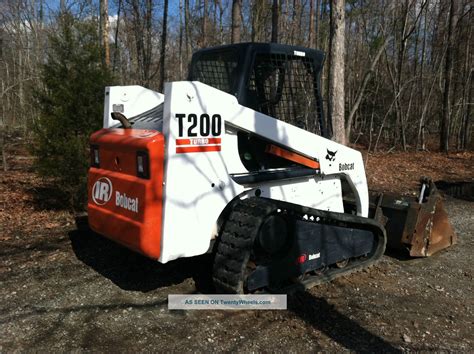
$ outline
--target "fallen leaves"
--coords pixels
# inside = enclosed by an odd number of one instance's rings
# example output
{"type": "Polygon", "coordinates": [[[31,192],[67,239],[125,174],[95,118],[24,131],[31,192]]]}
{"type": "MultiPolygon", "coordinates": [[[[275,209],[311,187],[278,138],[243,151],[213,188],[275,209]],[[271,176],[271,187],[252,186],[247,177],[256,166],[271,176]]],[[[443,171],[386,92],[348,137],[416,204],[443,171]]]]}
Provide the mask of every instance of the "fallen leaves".
{"type": "Polygon", "coordinates": [[[400,193],[406,195],[412,195],[418,192],[420,178],[424,176],[431,178],[433,181],[444,180],[452,182],[463,181],[474,181],[474,152],[464,152],[448,154],[431,152],[401,152],[369,154],[365,151],[362,152],[366,162],[366,171],[369,185],[369,189],[384,192],[400,193]]]}

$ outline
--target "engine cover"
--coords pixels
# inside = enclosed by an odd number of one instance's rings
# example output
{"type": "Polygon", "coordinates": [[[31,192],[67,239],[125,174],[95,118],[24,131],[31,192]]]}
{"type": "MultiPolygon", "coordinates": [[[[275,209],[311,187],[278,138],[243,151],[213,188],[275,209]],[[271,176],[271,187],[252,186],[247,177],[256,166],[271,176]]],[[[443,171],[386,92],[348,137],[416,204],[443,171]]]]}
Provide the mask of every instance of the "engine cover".
{"type": "Polygon", "coordinates": [[[164,138],[162,134],[153,130],[127,129],[102,129],[92,135],[90,141],[92,150],[98,151],[98,163],[89,169],[88,180],[88,218],[91,229],[133,250],[155,259],[159,259],[161,252],[161,237],[162,223],[164,138]]]}

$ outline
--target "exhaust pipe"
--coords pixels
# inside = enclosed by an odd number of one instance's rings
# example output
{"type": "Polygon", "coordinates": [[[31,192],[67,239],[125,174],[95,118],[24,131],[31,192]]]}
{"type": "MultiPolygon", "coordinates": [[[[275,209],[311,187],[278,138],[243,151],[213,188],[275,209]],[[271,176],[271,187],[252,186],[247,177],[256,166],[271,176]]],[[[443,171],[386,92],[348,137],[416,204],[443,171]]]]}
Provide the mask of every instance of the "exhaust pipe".
{"type": "Polygon", "coordinates": [[[132,127],[132,125],[126,117],[122,113],[118,112],[112,112],[111,115],[112,119],[119,121],[122,125],[122,128],[127,129],[131,129],[132,127]]]}

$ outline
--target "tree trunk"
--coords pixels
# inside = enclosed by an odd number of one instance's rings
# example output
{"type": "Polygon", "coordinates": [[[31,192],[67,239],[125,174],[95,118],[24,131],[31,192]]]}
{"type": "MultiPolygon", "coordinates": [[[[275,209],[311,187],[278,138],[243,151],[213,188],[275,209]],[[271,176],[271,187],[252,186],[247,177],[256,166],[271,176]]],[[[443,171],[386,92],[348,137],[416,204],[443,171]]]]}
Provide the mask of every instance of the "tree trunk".
{"type": "MultiPolygon", "coordinates": [[[[408,37],[406,36],[407,30],[409,10],[410,5],[409,0],[405,0],[403,11],[402,21],[403,23],[400,35],[400,41],[398,49],[398,53],[396,67],[394,88],[394,96],[397,97],[395,104],[396,113],[400,131],[399,132],[403,150],[406,151],[406,144],[405,131],[403,110],[402,109],[401,94],[400,94],[402,86],[402,70],[403,68],[407,42],[408,37]]],[[[396,134],[393,142],[396,144],[396,134]]]]}
{"type": "Polygon", "coordinates": [[[252,26],[251,33],[251,40],[252,42],[256,42],[261,41],[261,31],[262,25],[266,25],[265,24],[262,18],[262,2],[260,1],[255,1],[252,6],[252,18],[251,22],[252,26]]]}
{"type": "MultiPolygon", "coordinates": [[[[427,39],[427,12],[429,7],[428,3],[425,8],[425,12],[423,24],[424,25],[423,30],[423,35],[422,48],[420,68],[420,75],[421,79],[419,81],[419,102],[424,102],[424,86],[425,88],[424,81],[425,55],[426,51],[427,39]]],[[[424,116],[423,115],[424,110],[421,110],[419,122],[417,139],[416,146],[417,151],[421,145],[423,151],[424,149],[424,141],[421,141],[424,121],[423,120],[424,116]]]]}
{"type": "Polygon", "coordinates": [[[183,0],[179,0],[179,43],[178,47],[179,65],[179,71],[180,79],[183,79],[183,53],[182,49],[183,43],[183,15],[182,17],[183,11],[183,0]]]}
{"type": "Polygon", "coordinates": [[[315,22],[316,20],[315,27],[315,31],[314,35],[315,37],[314,43],[315,41],[315,46],[318,50],[319,48],[319,44],[320,40],[319,39],[320,35],[319,31],[320,25],[320,20],[321,4],[321,0],[317,0],[316,3],[316,7],[315,22]]]}
{"type": "Polygon", "coordinates": [[[472,77],[474,70],[472,68],[467,81],[469,89],[468,90],[466,113],[464,118],[463,131],[463,149],[466,150],[470,147],[469,146],[471,134],[470,135],[471,128],[470,119],[471,121],[472,108],[473,96],[473,90],[474,86],[472,83],[472,77]]]}
{"type": "Polygon", "coordinates": [[[314,0],[309,0],[309,27],[308,32],[309,30],[308,37],[308,46],[313,49],[314,45],[314,0]]]}
{"type": "Polygon", "coordinates": [[[137,59],[137,65],[136,72],[139,78],[139,83],[142,85],[146,84],[145,73],[144,54],[143,27],[141,21],[141,13],[139,4],[139,0],[134,0],[131,2],[132,12],[132,24],[133,32],[135,43],[137,59]]]}
{"type": "Polygon", "coordinates": [[[6,153],[5,140],[6,132],[6,128],[5,124],[2,124],[0,131],[0,141],[2,156],[3,171],[6,172],[8,171],[7,157],[6,153]]]}
{"type": "Polygon", "coordinates": [[[448,29],[447,48],[445,61],[444,74],[443,106],[441,119],[440,150],[447,153],[449,148],[449,134],[451,103],[450,97],[451,93],[451,80],[453,56],[453,35],[455,23],[456,4],[457,0],[450,0],[450,7],[448,23],[448,29]]]}
{"type": "Polygon", "coordinates": [[[119,28],[121,12],[122,4],[122,0],[118,0],[118,4],[117,17],[115,33],[114,42],[114,52],[113,59],[112,70],[115,74],[117,64],[118,52],[118,42],[119,28]]]}
{"type": "Polygon", "coordinates": [[[168,6],[168,0],[164,0],[163,19],[163,25],[161,42],[160,65],[160,92],[164,93],[165,71],[165,60],[166,54],[167,32],[167,28],[168,6]]]}
{"type": "Polygon", "coordinates": [[[223,43],[224,41],[224,34],[223,19],[224,9],[221,0],[218,0],[219,8],[219,37],[220,43],[223,43]]]}
{"type": "Polygon", "coordinates": [[[331,60],[330,65],[329,82],[329,112],[332,123],[333,131],[333,140],[342,144],[346,144],[344,109],[345,96],[344,95],[344,69],[345,47],[345,38],[344,34],[345,30],[345,0],[331,0],[330,17],[330,56],[331,60]]]}
{"type": "Polygon", "coordinates": [[[278,42],[279,28],[279,0],[273,0],[272,11],[272,27],[271,38],[271,42],[276,43],[278,42]]]}
{"type": "Polygon", "coordinates": [[[107,68],[111,67],[110,66],[110,59],[109,36],[109,30],[108,7],[108,0],[100,0],[100,14],[101,20],[100,18],[101,29],[102,43],[104,51],[104,63],[107,68]]]}
{"type": "Polygon", "coordinates": [[[145,19],[146,33],[146,46],[144,56],[144,77],[147,87],[149,86],[152,55],[152,39],[153,35],[152,30],[152,18],[153,14],[152,10],[153,6],[153,0],[146,0],[146,15],[145,19]]]}
{"type": "Polygon", "coordinates": [[[189,56],[192,50],[191,46],[190,29],[189,21],[190,17],[189,4],[189,0],[184,0],[185,6],[185,58],[186,64],[189,60],[189,56]]]}
{"type": "Polygon", "coordinates": [[[287,23],[290,23],[289,40],[288,42],[288,37],[286,42],[293,45],[295,44],[295,33],[297,29],[298,25],[296,20],[297,10],[298,5],[297,0],[293,0],[291,18],[286,18],[287,23]]]}
{"type": "Polygon", "coordinates": [[[241,5],[242,0],[233,0],[232,7],[232,24],[231,43],[237,43],[241,41],[241,5]]]}
{"type": "Polygon", "coordinates": [[[464,81],[463,96],[463,118],[461,132],[460,131],[461,139],[460,137],[462,150],[467,150],[469,146],[470,130],[470,119],[471,115],[473,98],[473,86],[472,79],[474,72],[474,68],[471,67],[471,63],[470,59],[472,58],[471,53],[472,39],[471,41],[472,27],[468,29],[465,51],[465,55],[464,72],[467,77],[464,81]]]}
{"type": "Polygon", "coordinates": [[[208,27],[208,15],[207,17],[208,0],[203,0],[203,12],[202,31],[202,41],[201,45],[204,49],[207,45],[208,27]]]}

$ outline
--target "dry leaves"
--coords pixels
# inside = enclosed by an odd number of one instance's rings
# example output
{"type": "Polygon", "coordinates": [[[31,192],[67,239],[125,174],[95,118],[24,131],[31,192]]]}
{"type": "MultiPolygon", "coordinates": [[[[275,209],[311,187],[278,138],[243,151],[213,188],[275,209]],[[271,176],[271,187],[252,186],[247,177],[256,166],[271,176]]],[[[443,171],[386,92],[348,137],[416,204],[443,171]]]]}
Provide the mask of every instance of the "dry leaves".
{"type": "Polygon", "coordinates": [[[407,195],[417,193],[419,179],[424,176],[429,177],[434,181],[444,180],[449,182],[468,181],[474,181],[474,152],[468,152],[452,153],[448,154],[431,152],[401,152],[368,154],[364,150],[363,155],[366,162],[366,171],[369,185],[369,189],[378,191],[387,192],[399,193],[407,195]]]}

